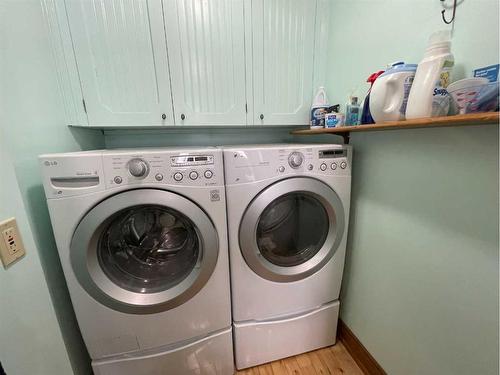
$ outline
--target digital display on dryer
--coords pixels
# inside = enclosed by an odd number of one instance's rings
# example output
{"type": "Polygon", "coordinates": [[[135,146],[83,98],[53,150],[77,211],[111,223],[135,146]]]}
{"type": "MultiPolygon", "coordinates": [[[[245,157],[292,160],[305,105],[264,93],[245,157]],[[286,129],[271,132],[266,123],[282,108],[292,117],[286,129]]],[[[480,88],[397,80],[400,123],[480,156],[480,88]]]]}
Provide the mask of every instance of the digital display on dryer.
{"type": "Polygon", "coordinates": [[[347,155],[347,150],[340,150],[336,149],[334,150],[320,150],[319,153],[319,157],[320,159],[327,158],[333,158],[346,157],[347,155]]]}

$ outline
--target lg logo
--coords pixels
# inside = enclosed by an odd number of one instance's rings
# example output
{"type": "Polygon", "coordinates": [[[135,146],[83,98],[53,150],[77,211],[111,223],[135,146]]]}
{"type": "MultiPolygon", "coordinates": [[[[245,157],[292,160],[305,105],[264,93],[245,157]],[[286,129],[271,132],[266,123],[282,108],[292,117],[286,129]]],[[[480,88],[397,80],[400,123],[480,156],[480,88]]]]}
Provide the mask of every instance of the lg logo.
{"type": "Polygon", "coordinates": [[[56,166],[58,165],[57,161],[45,161],[44,164],[46,166],[56,166]]]}

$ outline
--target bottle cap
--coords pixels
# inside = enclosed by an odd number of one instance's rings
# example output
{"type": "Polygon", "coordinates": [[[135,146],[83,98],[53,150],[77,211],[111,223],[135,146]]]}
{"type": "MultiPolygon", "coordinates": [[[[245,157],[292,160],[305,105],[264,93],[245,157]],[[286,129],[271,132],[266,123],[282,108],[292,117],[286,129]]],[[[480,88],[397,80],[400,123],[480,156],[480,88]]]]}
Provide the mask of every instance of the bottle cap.
{"type": "Polygon", "coordinates": [[[394,67],[399,65],[403,65],[405,64],[404,61],[397,61],[395,62],[394,62],[390,64],[387,65],[387,69],[388,68],[394,67]]]}

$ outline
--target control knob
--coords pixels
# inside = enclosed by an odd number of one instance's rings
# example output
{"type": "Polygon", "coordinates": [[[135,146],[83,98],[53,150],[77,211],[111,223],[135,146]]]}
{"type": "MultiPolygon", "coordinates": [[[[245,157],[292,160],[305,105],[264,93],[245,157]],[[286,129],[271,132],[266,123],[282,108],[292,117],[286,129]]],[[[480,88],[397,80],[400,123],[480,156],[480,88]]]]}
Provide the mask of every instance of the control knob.
{"type": "Polygon", "coordinates": [[[145,177],[148,173],[148,164],[142,159],[140,159],[136,158],[138,159],[133,159],[129,161],[128,166],[129,171],[131,175],[138,178],[145,177]]]}
{"type": "Polygon", "coordinates": [[[299,152],[293,152],[289,155],[288,160],[289,166],[295,169],[299,168],[301,165],[303,161],[303,154],[299,152]]]}

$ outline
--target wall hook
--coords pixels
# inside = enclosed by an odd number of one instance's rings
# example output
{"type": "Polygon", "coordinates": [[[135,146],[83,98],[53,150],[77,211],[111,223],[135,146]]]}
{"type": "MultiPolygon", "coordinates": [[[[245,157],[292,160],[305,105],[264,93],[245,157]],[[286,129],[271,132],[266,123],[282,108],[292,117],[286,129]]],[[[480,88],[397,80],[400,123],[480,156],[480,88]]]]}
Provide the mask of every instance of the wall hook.
{"type": "MultiPolygon", "coordinates": [[[[445,16],[445,10],[444,8],[441,12],[443,21],[445,24],[450,24],[454,21],[456,12],[457,0],[454,0],[453,5],[452,17],[451,20],[448,21],[445,16]]],[[[444,3],[445,0],[439,0],[444,3]]]]}

